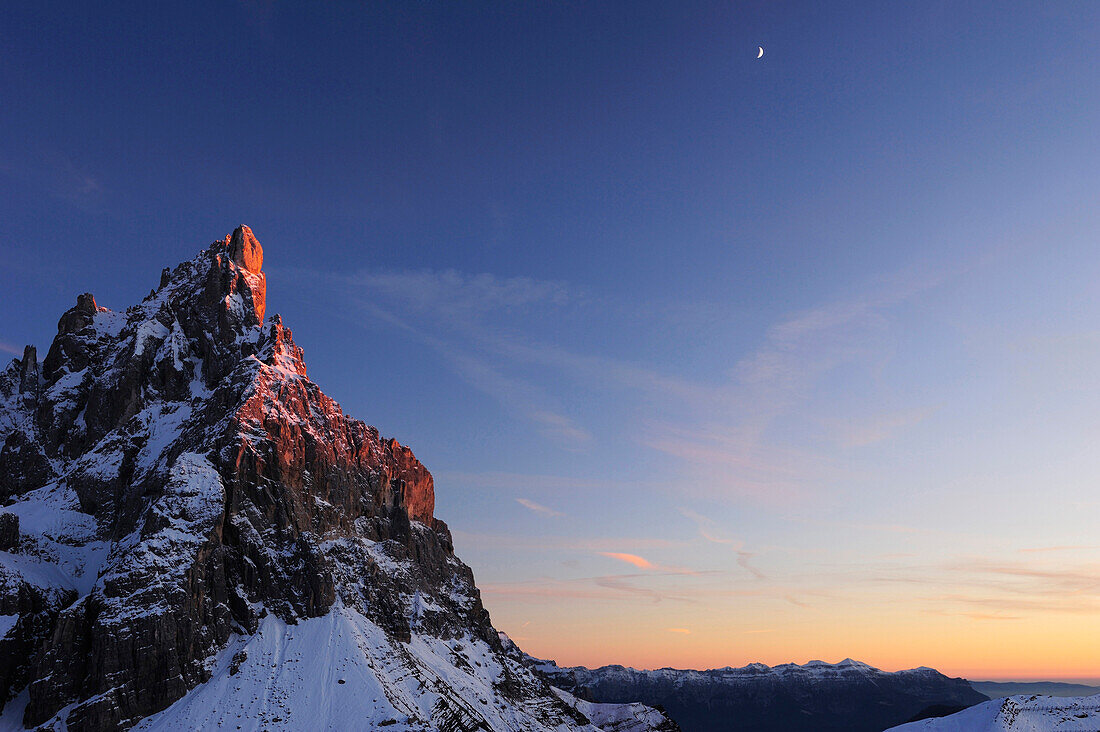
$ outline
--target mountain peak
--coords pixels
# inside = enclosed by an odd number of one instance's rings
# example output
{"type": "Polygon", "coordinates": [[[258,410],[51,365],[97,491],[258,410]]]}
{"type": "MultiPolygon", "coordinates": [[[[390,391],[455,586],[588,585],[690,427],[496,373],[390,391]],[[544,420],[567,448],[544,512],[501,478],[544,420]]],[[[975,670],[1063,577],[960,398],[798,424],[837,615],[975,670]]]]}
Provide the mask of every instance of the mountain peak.
{"type": "Polygon", "coordinates": [[[245,225],[239,225],[226,239],[231,260],[236,264],[256,274],[261,272],[263,260],[263,251],[260,244],[249,227],[245,225]]]}
{"type": "MultiPolygon", "coordinates": [[[[255,314],[257,324],[263,322],[266,308],[266,276],[262,273],[263,253],[262,247],[248,226],[240,225],[220,242],[215,242],[215,246],[222,243],[228,255],[228,262],[223,263],[227,269],[222,278],[222,289],[231,292],[240,292],[246,298],[246,306],[250,306],[255,314]]],[[[215,265],[223,265],[222,257],[216,256],[215,265]]]]}

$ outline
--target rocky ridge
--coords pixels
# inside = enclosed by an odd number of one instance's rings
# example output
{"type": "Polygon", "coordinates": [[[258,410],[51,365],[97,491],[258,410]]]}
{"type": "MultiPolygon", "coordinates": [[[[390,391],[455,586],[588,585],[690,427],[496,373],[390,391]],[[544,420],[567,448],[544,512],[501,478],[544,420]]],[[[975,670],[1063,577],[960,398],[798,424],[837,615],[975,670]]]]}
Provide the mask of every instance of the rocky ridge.
{"type": "MultiPolygon", "coordinates": [[[[108,311],[86,292],[59,320],[57,334],[42,362],[32,346],[0,374],[0,695],[5,721],[77,732],[124,729],[184,707],[196,688],[229,683],[223,694],[272,694],[275,677],[243,685],[249,649],[289,643],[285,628],[310,627],[339,613],[334,631],[358,637],[356,663],[378,688],[375,706],[361,711],[396,729],[492,730],[594,729],[638,731],[675,728],[665,717],[638,705],[596,705],[551,688],[521,653],[508,649],[493,629],[469,570],[455,555],[447,525],[435,517],[433,477],[406,447],[347,415],[308,378],[302,352],[278,315],[267,319],[263,249],[244,225],[190,260],[162,273],[158,288],[125,312],[108,311]]],[[[292,704],[282,715],[264,713],[263,729],[303,729],[292,704]]],[[[331,716],[309,720],[313,730],[347,723],[331,716]]],[[[320,693],[307,685],[306,699],[320,693]]]]}

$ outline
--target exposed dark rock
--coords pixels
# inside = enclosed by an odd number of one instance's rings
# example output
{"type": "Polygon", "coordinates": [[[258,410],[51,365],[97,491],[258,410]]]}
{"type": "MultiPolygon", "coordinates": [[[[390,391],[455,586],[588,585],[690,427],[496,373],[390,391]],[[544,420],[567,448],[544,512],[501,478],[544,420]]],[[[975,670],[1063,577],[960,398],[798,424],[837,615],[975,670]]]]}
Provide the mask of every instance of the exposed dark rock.
{"type": "Polygon", "coordinates": [[[906,721],[911,722],[948,716],[959,712],[969,707],[971,705],[943,704],[934,704],[925,708],[906,721]]]}
{"type": "Polygon", "coordinates": [[[18,546],[19,540],[19,525],[18,516],[10,513],[0,513],[0,551],[10,551],[18,546]]]}
{"type": "Polygon", "coordinates": [[[94,296],[90,293],[84,293],[78,296],[76,305],[62,315],[58,323],[58,334],[65,334],[78,332],[92,323],[93,318],[97,311],[97,306],[94,296]]]}
{"type": "Polygon", "coordinates": [[[45,484],[53,475],[52,467],[40,444],[33,436],[22,430],[12,430],[0,447],[0,502],[13,495],[20,495],[31,489],[45,484]]]}
{"type": "Polygon", "coordinates": [[[36,348],[31,345],[26,345],[24,355],[20,363],[20,382],[19,391],[24,397],[24,401],[31,403],[36,403],[40,384],[40,370],[38,362],[36,348]]]}

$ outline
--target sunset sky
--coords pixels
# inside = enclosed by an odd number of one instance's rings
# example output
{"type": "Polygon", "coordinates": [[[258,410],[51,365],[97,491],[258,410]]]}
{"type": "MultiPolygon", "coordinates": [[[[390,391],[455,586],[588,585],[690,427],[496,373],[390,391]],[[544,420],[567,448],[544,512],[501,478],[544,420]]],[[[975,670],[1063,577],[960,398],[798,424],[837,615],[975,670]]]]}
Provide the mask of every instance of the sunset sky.
{"type": "Polygon", "coordinates": [[[264,2],[144,4],[100,17],[93,4],[4,2],[0,15],[0,344],[5,360],[33,342],[43,357],[62,313],[85,290],[112,309],[136,303],[158,282],[159,273],[245,222],[264,245],[269,313],[280,313],[305,351],[310,376],[350,412],[410,446],[436,477],[437,503],[496,623],[530,653],[566,664],[701,667],[855,658],[889,670],[924,665],[971,678],[1100,678],[1100,3],[531,2],[488,4],[425,1],[374,5],[264,2]]]}

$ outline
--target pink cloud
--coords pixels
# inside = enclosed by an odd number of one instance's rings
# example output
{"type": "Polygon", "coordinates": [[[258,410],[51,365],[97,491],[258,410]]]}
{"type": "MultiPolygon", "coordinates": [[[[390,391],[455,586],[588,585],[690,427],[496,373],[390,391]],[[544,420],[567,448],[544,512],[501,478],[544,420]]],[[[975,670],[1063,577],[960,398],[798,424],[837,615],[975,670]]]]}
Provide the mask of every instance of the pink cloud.
{"type": "Polygon", "coordinates": [[[1058,546],[1032,547],[1019,549],[1020,553],[1034,553],[1055,552],[1074,551],[1091,550],[1100,548],[1098,545],[1062,545],[1058,546]]]}
{"type": "Polygon", "coordinates": [[[686,568],[659,564],[650,561],[640,556],[634,554],[618,552],[610,552],[602,551],[598,554],[630,564],[641,569],[668,574],[698,576],[700,572],[686,568]]]}
{"type": "Polygon", "coordinates": [[[658,567],[644,558],[634,554],[614,552],[599,552],[601,555],[622,561],[643,569],[657,569],[658,567]]]}

